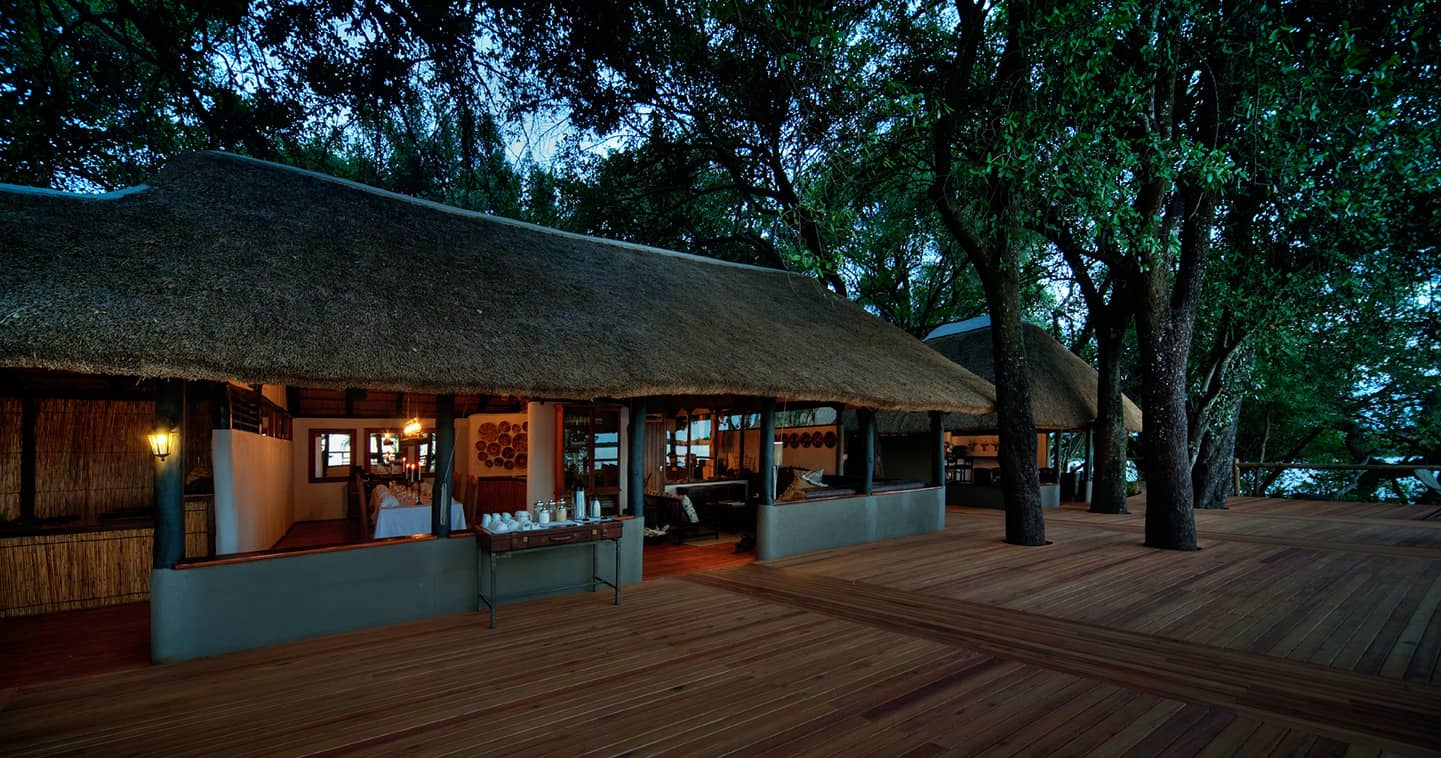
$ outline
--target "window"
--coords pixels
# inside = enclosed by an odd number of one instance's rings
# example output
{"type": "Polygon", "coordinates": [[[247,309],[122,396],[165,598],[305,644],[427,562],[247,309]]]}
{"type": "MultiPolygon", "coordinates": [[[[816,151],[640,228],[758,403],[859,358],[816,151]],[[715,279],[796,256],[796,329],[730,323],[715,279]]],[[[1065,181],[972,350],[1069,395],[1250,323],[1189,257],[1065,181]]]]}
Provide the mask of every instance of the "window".
{"type": "Polygon", "coordinates": [[[666,482],[702,481],[716,476],[712,446],[713,439],[712,416],[705,412],[694,413],[684,412],[674,418],[669,425],[666,442],[667,450],[666,482]]]}
{"type": "Polygon", "coordinates": [[[330,429],[319,429],[310,431],[310,481],[344,481],[349,475],[354,460],[353,453],[356,447],[356,434],[355,430],[330,429]]]}
{"type": "Polygon", "coordinates": [[[620,409],[616,407],[569,405],[564,407],[559,417],[557,472],[557,496],[571,496],[576,488],[584,488],[589,496],[601,498],[604,513],[615,513],[618,507],[621,475],[620,460],[620,409]]]}
{"type": "Polygon", "coordinates": [[[365,429],[366,448],[363,465],[369,473],[379,476],[400,476],[404,474],[406,464],[419,460],[424,474],[434,474],[435,466],[436,435],[434,430],[426,430],[416,437],[405,437],[399,430],[365,429]]]}

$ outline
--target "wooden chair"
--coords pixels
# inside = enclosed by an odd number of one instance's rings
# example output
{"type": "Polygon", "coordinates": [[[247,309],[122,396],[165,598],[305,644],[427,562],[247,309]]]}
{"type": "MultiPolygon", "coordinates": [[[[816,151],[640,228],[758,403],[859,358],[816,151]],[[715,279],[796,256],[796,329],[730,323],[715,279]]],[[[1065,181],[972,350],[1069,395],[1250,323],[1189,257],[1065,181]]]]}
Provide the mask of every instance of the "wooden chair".
{"type": "Polygon", "coordinates": [[[360,472],[353,472],[350,479],[348,496],[349,500],[349,507],[357,510],[360,522],[361,532],[361,537],[366,540],[371,539],[374,533],[374,525],[370,508],[369,496],[360,472]]]}
{"type": "Polygon", "coordinates": [[[707,513],[697,506],[696,510],[699,521],[692,522],[684,511],[680,498],[662,495],[644,495],[647,524],[658,526],[665,524],[669,525],[668,534],[674,535],[677,544],[682,544],[687,538],[698,538],[704,535],[719,537],[719,526],[712,520],[707,518],[707,513]]]}
{"type": "Polygon", "coordinates": [[[464,490],[464,494],[461,499],[467,523],[473,529],[478,529],[481,514],[479,511],[478,478],[473,475],[467,478],[464,490]]]}

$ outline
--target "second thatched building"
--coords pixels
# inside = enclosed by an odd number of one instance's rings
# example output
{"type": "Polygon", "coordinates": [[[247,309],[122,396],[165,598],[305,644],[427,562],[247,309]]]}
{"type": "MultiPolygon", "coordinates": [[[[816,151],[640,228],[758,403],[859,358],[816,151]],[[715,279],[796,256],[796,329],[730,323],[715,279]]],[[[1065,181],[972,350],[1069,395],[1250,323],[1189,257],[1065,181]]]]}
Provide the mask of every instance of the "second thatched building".
{"type": "MultiPolygon", "coordinates": [[[[1054,508],[1063,500],[1089,500],[1091,433],[1098,411],[1096,370],[1036,325],[1025,323],[1023,327],[1033,418],[1037,431],[1037,466],[1040,471],[1042,504],[1054,508]]],[[[942,418],[947,452],[947,503],[1000,508],[1002,501],[998,472],[999,424],[994,411],[983,413],[948,413],[942,418]]],[[[928,465],[930,420],[925,414],[894,411],[877,412],[878,465],[887,476],[903,477],[923,473],[928,465]]],[[[993,345],[989,316],[942,325],[926,336],[925,344],[977,376],[993,383],[995,376],[993,345]]],[[[1139,433],[1142,428],[1142,413],[1129,398],[1122,396],[1124,420],[1128,432],[1139,433]]],[[[856,414],[848,414],[847,427],[854,434],[859,428],[856,414]]]]}

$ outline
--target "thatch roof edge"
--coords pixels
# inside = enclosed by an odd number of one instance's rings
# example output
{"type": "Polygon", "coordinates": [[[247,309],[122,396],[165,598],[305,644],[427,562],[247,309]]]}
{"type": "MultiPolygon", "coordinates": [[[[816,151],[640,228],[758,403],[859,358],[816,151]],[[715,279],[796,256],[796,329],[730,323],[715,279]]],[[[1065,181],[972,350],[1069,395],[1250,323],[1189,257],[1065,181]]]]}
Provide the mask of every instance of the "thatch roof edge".
{"type": "Polygon", "coordinates": [[[0,187],[0,244],[14,265],[0,273],[0,366],[339,389],[348,387],[584,399],[686,394],[741,395],[891,409],[984,412],[994,406],[993,387],[808,276],[551,229],[408,197],[334,177],[231,154],[211,153],[177,158],[150,183],[104,195],[0,187]]]}
{"type": "MultiPolygon", "coordinates": [[[[532,232],[546,234],[589,243],[601,243],[625,249],[680,258],[705,264],[735,267],[761,272],[790,276],[804,276],[789,271],[708,257],[647,245],[557,229],[515,219],[457,207],[422,198],[402,194],[368,185],[353,180],[333,176],[310,170],[266,161],[255,158],[222,151],[210,150],[202,153],[236,161],[247,162],[268,168],[277,169],[361,191],[387,199],[408,203],[454,215],[510,226],[532,232]]],[[[118,195],[128,192],[128,188],[112,194],[118,195]]]]}

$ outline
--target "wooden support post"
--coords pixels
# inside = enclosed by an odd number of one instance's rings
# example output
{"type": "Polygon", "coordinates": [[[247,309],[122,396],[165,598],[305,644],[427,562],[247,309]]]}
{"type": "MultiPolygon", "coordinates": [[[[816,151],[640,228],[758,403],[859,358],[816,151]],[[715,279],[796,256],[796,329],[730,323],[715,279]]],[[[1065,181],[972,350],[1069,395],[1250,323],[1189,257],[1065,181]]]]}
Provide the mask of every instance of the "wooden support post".
{"type": "Polygon", "coordinates": [[[646,398],[631,398],[629,409],[629,417],[627,429],[626,473],[627,501],[626,506],[632,516],[643,521],[645,513],[644,502],[645,429],[648,410],[646,398]]]}
{"type": "Polygon", "coordinates": [[[37,521],[35,508],[36,486],[38,401],[33,396],[24,396],[21,400],[22,411],[21,420],[20,497],[20,519],[22,523],[32,523],[37,521]]]}
{"type": "Polygon", "coordinates": [[[742,470],[747,470],[745,453],[746,451],[746,433],[749,413],[744,411],[740,415],[739,429],[738,462],[738,468],[742,470]]]}
{"type": "Polygon", "coordinates": [[[432,489],[432,534],[438,537],[447,537],[451,530],[451,499],[455,452],[455,398],[453,394],[445,394],[436,396],[436,456],[435,477],[432,489]]]}
{"type": "Polygon", "coordinates": [[[860,426],[861,460],[861,484],[860,491],[864,496],[873,494],[876,453],[876,415],[873,409],[863,408],[858,411],[860,426]]]}
{"type": "Polygon", "coordinates": [[[943,425],[944,414],[933,410],[930,414],[930,430],[932,438],[932,451],[931,486],[945,486],[945,433],[943,425]]]}
{"type": "Polygon", "coordinates": [[[153,567],[163,569],[171,569],[183,559],[185,551],[184,498],[184,441],[183,429],[185,386],[183,380],[161,380],[155,406],[155,430],[173,434],[168,455],[164,460],[157,458],[153,460],[155,468],[153,493],[154,514],[153,567]]]}
{"type": "Polygon", "coordinates": [[[761,478],[761,493],[760,504],[765,505],[774,505],[776,494],[776,474],[774,456],[774,443],[776,431],[775,398],[765,398],[762,403],[761,422],[759,441],[759,462],[761,478]]]}
{"type": "Polygon", "coordinates": [[[215,411],[213,421],[213,429],[232,429],[232,415],[229,389],[225,383],[215,382],[208,384],[214,401],[215,411]]]}
{"type": "Polygon", "coordinates": [[[1064,472],[1062,460],[1062,440],[1063,432],[1057,431],[1053,435],[1054,443],[1053,456],[1057,479],[1058,484],[1060,475],[1064,472]]]}

